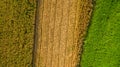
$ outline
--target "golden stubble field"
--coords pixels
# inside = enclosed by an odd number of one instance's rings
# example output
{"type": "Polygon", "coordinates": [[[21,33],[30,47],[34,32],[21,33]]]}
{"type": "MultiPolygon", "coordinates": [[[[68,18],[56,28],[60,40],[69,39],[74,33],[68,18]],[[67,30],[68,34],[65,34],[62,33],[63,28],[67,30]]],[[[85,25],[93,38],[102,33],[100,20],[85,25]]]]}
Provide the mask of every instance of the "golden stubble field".
{"type": "Polygon", "coordinates": [[[39,1],[38,2],[37,12],[36,19],[36,36],[34,50],[34,66],[37,67],[74,67],[79,66],[80,60],[80,55],[82,51],[82,48],[83,40],[85,36],[88,24],[89,24],[90,17],[92,12],[93,5],[92,4],[92,0],[41,0],[39,1]]]}

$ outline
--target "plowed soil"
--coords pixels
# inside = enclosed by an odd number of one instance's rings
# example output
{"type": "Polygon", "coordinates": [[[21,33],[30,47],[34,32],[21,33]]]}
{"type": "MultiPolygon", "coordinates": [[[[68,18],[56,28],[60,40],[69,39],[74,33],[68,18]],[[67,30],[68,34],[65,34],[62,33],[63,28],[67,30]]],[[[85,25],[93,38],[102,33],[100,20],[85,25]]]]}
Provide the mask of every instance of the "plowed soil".
{"type": "Polygon", "coordinates": [[[89,21],[92,11],[92,6],[93,8],[92,1],[93,0],[39,0],[36,14],[36,30],[34,52],[34,58],[33,62],[34,62],[33,66],[38,67],[75,67],[79,65],[80,59],[80,55],[82,50],[81,46],[82,46],[83,41],[86,31],[89,21]]]}

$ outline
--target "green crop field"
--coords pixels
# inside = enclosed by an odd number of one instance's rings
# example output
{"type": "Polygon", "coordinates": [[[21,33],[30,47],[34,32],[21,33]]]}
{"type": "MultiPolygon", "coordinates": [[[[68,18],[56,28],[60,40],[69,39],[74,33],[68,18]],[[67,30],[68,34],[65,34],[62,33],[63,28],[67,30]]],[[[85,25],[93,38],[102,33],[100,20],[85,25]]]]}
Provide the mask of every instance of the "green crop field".
{"type": "Polygon", "coordinates": [[[83,47],[83,51],[81,63],[81,67],[120,67],[120,0],[95,0],[96,2],[94,4],[95,7],[94,8],[93,14],[90,24],[87,35],[85,39],[83,47]]]}
{"type": "Polygon", "coordinates": [[[36,8],[35,2],[36,4],[35,0],[1,0],[0,3],[0,67],[31,67],[32,57],[33,41],[34,28],[35,6],[36,8]]]}

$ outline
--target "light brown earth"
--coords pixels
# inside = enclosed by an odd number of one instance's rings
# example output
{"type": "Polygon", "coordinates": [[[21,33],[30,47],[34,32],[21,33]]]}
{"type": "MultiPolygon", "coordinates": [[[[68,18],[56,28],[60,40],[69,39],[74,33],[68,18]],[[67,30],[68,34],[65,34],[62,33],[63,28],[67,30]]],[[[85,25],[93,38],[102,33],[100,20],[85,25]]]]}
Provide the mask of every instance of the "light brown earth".
{"type": "Polygon", "coordinates": [[[82,49],[82,45],[83,41],[86,31],[90,18],[92,11],[92,6],[93,8],[92,1],[93,0],[39,0],[36,14],[36,30],[34,52],[34,58],[33,62],[34,62],[33,66],[36,67],[75,67],[79,65],[80,60],[80,56],[82,49]]]}

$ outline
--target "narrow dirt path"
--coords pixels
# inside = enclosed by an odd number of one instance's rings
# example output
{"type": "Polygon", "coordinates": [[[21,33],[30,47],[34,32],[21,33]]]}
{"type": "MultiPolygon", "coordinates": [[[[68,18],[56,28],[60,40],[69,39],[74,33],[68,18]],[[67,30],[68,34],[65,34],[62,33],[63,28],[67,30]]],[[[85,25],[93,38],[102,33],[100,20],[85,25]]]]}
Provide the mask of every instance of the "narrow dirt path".
{"type": "Polygon", "coordinates": [[[78,65],[79,65],[80,58],[80,54],[82,50],[81,48],[82,44],[86,31],[91,14],[93,5],[92,4],[92,0],[39,0],[38,3],[37,13],[36,18],[36,40],[37,40],[35,44],[34,57],[34,66],[37,67],[75,67],[78,65]]]}

